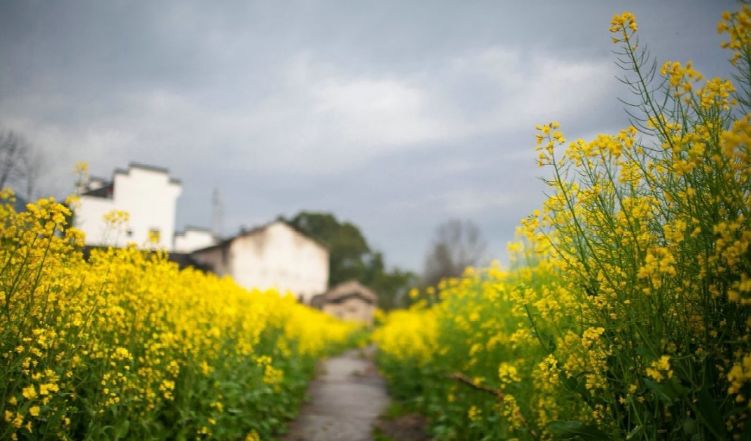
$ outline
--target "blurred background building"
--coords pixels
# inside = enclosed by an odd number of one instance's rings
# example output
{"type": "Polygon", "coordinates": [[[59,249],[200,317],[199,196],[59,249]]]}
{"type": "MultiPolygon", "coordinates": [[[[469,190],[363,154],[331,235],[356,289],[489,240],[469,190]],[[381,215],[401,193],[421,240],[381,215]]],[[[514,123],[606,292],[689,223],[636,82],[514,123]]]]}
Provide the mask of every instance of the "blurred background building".
{"type": "Polygon", "coordinates": [[[283,221],[276,221],[248,230],[241,230],[237,235],[223,239],[207,228],[190,226],[178,233],[175,228],[177,201],[182,189],[180,181],[170,176],[167,168],[131,163],[126,170],[116,169],[111,180],[93,177],[81,184],[79,202],[74,215],[74,226],[86,234],[85,244],[89,247],[124,246],[132,243],[141,248],[157,248],[167,250],[173,259],[184,266],[194,266],[217,274],[230,276],[239,284],[249,289],[276,289],[282,293],[291,292],[302,302],[309,303],[313,296],[327,291],[329,276],[329,250],[323,245],[298,231],[283,221]],[[129,213],[128,220],[115,225],[105,219],[114,211],[123,211],[129,213]]]}

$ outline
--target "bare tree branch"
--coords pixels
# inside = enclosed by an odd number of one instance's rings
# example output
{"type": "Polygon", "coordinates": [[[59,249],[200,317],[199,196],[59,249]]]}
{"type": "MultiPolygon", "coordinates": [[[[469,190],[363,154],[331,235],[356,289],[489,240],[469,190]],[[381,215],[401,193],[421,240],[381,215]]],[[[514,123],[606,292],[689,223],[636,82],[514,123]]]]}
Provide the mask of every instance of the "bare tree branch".
{"type": "Polygon", "coordinates": [[[443,278],[460,276],[466,267],[478,264],[484,257],[487,244],[476,224],[467,220],[463,221],[455,219],[441,224],[436,230],[434,240],[426,257],[424,276],[424,282],[429,285],[437,284],[443,278]]]}
{"type": "Polygon", "coordinates": [[[10,186],[15,188],[20,195],[27,199],[33,199],[37,186],[43,168],[43,160],[38,151],[20,134],[14,131],[0,129],[0,189],[10,186]]]}
{"type": "Polygon", "coordinates": [[[503,401],[505,397],[502,391],[490,387],[482,384],[477,383],[470,378],[465,375],[461,373],[456,372],[449,375],[450,379],[457,381],[476,390],[492,395],[503,401]]]}

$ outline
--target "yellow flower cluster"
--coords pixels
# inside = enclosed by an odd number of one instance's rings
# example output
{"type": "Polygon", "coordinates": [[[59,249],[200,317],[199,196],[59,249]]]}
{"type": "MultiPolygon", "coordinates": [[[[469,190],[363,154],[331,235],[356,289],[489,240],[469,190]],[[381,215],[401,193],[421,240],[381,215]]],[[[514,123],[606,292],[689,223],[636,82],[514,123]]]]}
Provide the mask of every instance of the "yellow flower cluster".
{"type": "Polygon", "coordinates": [[[731,394],[735,394],[737,400],[743,402],[745,399],[742,394],[742,390],[746,384],[751,383],[751,352],[743,356],[740,361],[733,366],[728,374],[731,385],[729,391],[731,394]]]}
{"type": "MultiPolygon", "coordinates": [[[[435,292],[426,292],[423,304],[390,314],[375,336],[381,350],[381,365],[395,389],[419,393],[420,407],[445,428],[447,439],[743,439],[751,430],[751,145],[750,84],[737,87],[729,80],[713,78],[697,89],[702,76],[690,63],[666,62],[661,70],[664,85],[649,84],[639,63],[649,58],[635,44],[636,21],[632,13],[615,15],[611,27],[626,70],[626,82],[643,94],[635,124],[615,134],[567,142],[557,122],[536,126],[537,164],[550,169],[548,199],[517,229],[522,241],[510,245],[512,270],[475,270],[458,279],[443,281],[435,292]],[[406,345],[423,341],[418,354],[406,345]]],[[[744,5],[739,13],[726,14],[719,30],[730,35],[740,82],[751,77],[751,9],[744,5]]]]}
{"type": "Polygon", "coordinates": [[[538,153],[538,166],[548,165],[552,159],[555,147],[560,145],[564,145],[566,141],[561,132],[557,130],[561,125],[556,121],[550,122],[552,123],[537,126],[538,133],[536,137],[536,149],[538,153]]]}
{"type": "MultiPolygon", "coordinates": [[[[38,436],[57,439],[104,438],[154,439],[172,437],[179,426],[183,437],[238,439],[250,432],[270,436],[279,426],[263,422],[288,414],[298,401],[299,394],[316,358],[347,339],[353,327],[297,303],[293,297],[273,292],[249,292],[230,280],[190,269],[181,270],[161,252],[143,252],[134,248],[93,250],[88,260],[83,259],[81,233],[67,226],[70,210],[51,199],[42,199],[18,213],[13,210],[13,196],[5,190],[0,199],[0,261],[0,379],[1,413],[7,424],[0,426],[0,439],[38,436]]],[[[112,221],[126,219],[117,212],[112,221]]]]}
{"type": "Polygon", "coordinates": [[[732,50],[733,54],[731,61],[735,65],[740,60],[744,58],[748,59],[748,49],[751,44],[751,40],[749,37],[751,26],[751,8],[747,5],[743,5],[739,11],[723,13],[722,21],[718,22],[717,29],[718,33],[728,34],[729,40],[722,43],[722,47],[732,50]]]}
{"type": "Polygon", "coordinates": [[[677,97],[682,97],[687,94],[690,94],[693,90],[693,84],[699,81],[703,78],[700,72],[694,69],[692,62],[688,62],[684,65],[677,61],[666,61],[661,68],[660,74],[668,80],[668,84],[673,88],[677,97]]]}
{"type": "MultiPolygon", "coordinates": [[[[578,308],[575,298],[551,277],[553,269],[544,260],[533,267],[522,267],[510,271],[502,269],[497,263],[488,268],[468,270],[462,278],[443,280],[436,289],[429,288],[422,294],[411,294],[419,301],[408,310],[397,310],[388,314],[372,335],[379,348],[381,366],[394,386],[410,390],[412,382],[422,384],[427,407],[434,410],[446,407],[464,409],[458,416],[471,427],[460,429],[466,440],[492,434],[497,439],[511,438],[529,430],[539,431],[550,437],[544,426],[563,414],[575,414],[587,419],[586,407],[574,402],[556,402],[554,394],[566,393],[561,382],[558,358],[547,355],[547,345],[555,342],[543,339],[568,321],[562,318],[563,311],[578,308]],[[466,381],[486,390],[485,399],[480,400],[478,394],[466,381]],[[455,373],[461,373],[466,382],[447,380],[455,373]],[[533,329],[529,325],[530,314],[540,320],[533,329]],[[491,390],[497,390],[496,395],[487,394],[491,390]]],[[[530,251],[519,242],[511,248],[518,250],[515,257],[520,261],[533,257],[530,251]]],[[[582,353],[582,339],[577,338],[577,345],[567,354],[572,361],[582,353]]],[[[597,336],[597,331],[591,331],[584,340],[591,343],[597,336]]],[[[448,412],[430,416],[446,419],[452,414],[448,412]]]]}
{"type": "Polygon", "coordinates": [[[403,358],[412,360],[419,365],[423,365],[429,362],[436,345],[436,323],[433,311],[417,308],[407,311],[398,310],[386,316],[382,326],[375,330],[372,338],[377,341],[380,349],[389,352],[399,352],[403,358]]]}
{"type": "Polygon", "coordinates": [[[646,375],[654,380],[659,382],[668,379],[672,378],[673,372],[670,366],[670,357],[666,355],[662,355],[658,360],[653,361],[650,365],[646,370],[646,375]]]}
{"type": "Polygon", "coordinates": [[[507,384],[519,382],[520,378],[517,369],[512,365],[506,362],[502,362],[499,367],[498,374],[501,384],[507,384]]]}
{"type": "Polygon", "coordinates": [[[723,110],[728,110],[737,103],[733,96],[735,92],[735,88],[731,81],[719,78],[713,78],[707,82],[699,91],[698,94],[701,106],[706,109],[709,109],[715,106],[723,110]]]}
{"type": "Polygon", "coordinates": [[[626,42],[632,34],[638,30],[638,27],[633,13],[629,12],[624,12],[614,16],[611,21],[610,32],[613,34],[612,39],[613,43],[626,42]]]}

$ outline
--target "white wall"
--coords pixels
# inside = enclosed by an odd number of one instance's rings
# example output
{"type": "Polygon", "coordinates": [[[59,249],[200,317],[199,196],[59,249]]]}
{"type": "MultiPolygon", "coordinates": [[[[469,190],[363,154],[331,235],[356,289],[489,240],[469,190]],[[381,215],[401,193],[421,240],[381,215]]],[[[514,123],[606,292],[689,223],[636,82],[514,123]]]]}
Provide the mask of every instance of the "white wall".
{"type": "Polygon", "coordinates": [[[110,244],[114,246],[123,246],[128,240],[125,231],[115,231],[107,226],[103,220],[104,215],[109,212],[116,209],[113,199],[88,196],[81,196],[78,207],[75,209],[74,226],[85,233],[85,245],[93,245],[110,244]]]}
{"type": "Polygon", "coordinates": [[[181,253],[189,253],[193,251],[211,246],[217,243],[213,234],[209,230],[200,229],[186,228],[185,232],[177,233],[175,236],[174,251],[181,253]]]}
{"type": "Polygon", "coordinates": [[[89,196],[82,196],[75,214],[75,226],[86,233],[86,245],[103,245],[122,246],[127,243],[134,243],[139,246],[152,247],[148,242],[149,231],[153,229],[159,231],[159,240],[157,247],[171,251],[173,247],[173,240],[175,229],[176,201],[181,192],[181,185],[170,180],[168,174],[162,171],[131,164],[127,172],[116,172],[113,179],[114,186],[112,199],[89,196]],[[116,236],[108,230],[102,216],[112,210],[122,210],[128,212],[130,216],[128,228],[130,234],[122,232],[116,236]]]}
{"type": "Polygon", "coordinates": [[[256,233],[238,237],[230,244],[230,273],[239,284],[246,287],[263,289],[274,288],[282,292],[291,292],[297,296],[301,296],[307,304],[313,296],[324,292],[327,288],[329,273],[329,255],[327,249],[282,222],[275,222],[256,233]]]}

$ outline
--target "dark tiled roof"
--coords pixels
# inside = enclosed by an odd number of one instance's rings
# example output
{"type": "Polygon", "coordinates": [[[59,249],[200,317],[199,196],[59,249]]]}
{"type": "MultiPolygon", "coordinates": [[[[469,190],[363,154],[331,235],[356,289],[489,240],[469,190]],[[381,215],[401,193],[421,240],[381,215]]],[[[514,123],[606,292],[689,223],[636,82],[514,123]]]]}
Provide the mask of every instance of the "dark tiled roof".
{"type": "Polygon", "coordinates": [[[195,252],[200,252],[228,246],[232,242],[237,238],[249,236],[259,233],[271,226],[277,223],[285,225],[297,234],[298,234],[315,243],[320,247],[328,251],[328,248],[320,242],[306,235],[294,228],[286,222],[282,220],[275,220],[264,224],[260,225],[250,229],[243,229],[237,234],[221,241],[214,245],[194,251],[195,252]]]}
{"type": "Polygon", "coordinates": [[[325,293],[314,296],[311,300],[311,305],[320,308],[325,304],[340,303],[351,298],[359,298],[374,305],[377,301],[377,294],[357,281],[352,280],[350,281],[341,283],[330,289],[325,293]]]}
{"type": "MultiPolygon", "coordinates": [[[[148,170],[165,174],[169,176],[169,169],[165,167],[157,166],[135,162],[130,162],[127,170],[120,168],[115,169],[114,174],[123,174],[127,175],[131,169],[138,168],[136,169],[148,170]]],[[[180,185],[182,181],[176,178],[170,178],[168,182],[178,185],[180,185]]]]}
{"type": "Polygon", "coordinates": [[[113,193],[113,184],[110,182],[102,187],[95,189],[86,191],[81,194],[83,196],[88,196],[104,198],[111,198],[113,193]]]}

